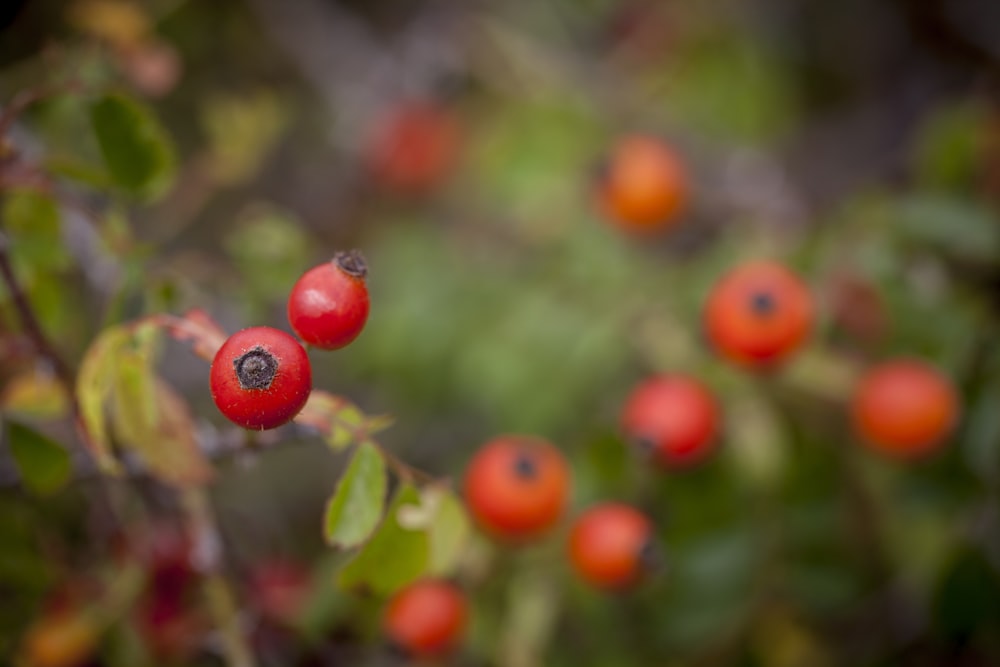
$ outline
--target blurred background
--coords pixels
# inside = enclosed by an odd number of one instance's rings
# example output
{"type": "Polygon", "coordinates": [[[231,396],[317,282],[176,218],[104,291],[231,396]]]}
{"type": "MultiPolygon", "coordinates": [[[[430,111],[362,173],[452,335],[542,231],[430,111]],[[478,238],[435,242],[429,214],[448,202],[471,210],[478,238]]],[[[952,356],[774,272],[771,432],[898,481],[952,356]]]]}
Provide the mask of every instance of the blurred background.
{"type": "MultiPolygon", "coordinates": [[[[568,456],[574,475],[571,513],[607,498],[632,503],[652,516],[667,553],[667,570],[626,595],[598,594],[575,580],[565,564],[562,529],[541,544],[510,551],[475,537],[457,574],[473,601],[472,627],[455,665],[763,665],[996,665],[1000,656],[1000,4],[986,0],[709,0],[535,0],[481,1],[326,0],[8,0],[0,11],[0,97],[6,106],[23,92],[54,89],[5,126],[8,146],[50,176],[62,203],[39,196],[24,173],[2,172],[4,222],[15,264],[45,331],[74,368],[101,328],[150,313],[204,308],[228,331],[262,323],[286,329],[285,300],[299,274],[341,249],[360,248],[368,258],[372,311],[362,337],[343,351],[313,355],[315,385],[397,421],[379,440],[399,457],[439,477],[458,479],[477,446],[498,433],[534,433],[550,439],[568,456]],[[810,342],[779,372],[756,376],[716,358],[702,340],[700,312],[707,292],[722,272],[744,259],[774,257],[794,268],[814,293],[819,321],[810,342]],[[867,450],[852,433],[846,411],[853,380],[870,363],[899,355],[923,357],[955,380],[963,412],[956,435],[928,460],[899,463],[867,450]],[[687,372],[705,381],[723,406],[725,425],[717,454],[694,470],[651,470],[618,433],[618,412],[630,388],[651,373],[687,372]],[[617,139],[636,132],[659,136],[679,155],[691,186],[690,205],[665,234],[636,236],[607,219],[594,199],[603,161],[617,139]],[[88,93],[119,89],[144,112],[142,131],[159,150],[130,197],[109,190],[90,122],[88,93]]],[[[323,545],[321,514],[345,461],[303,430],[287,426],[279,444],[252,459],[226,459],[210,489],[239,603],[245,609],[260,665],[400,664],[378,636],[379,599],[342,592],[330,573],[344,558],[323,545]],[[267,576],[280,580],[286,622],[270,622],[267,576]]],[[[14,656],[27,626],[48,606],[114,588],[101,514],[87,476],[41,497],[27,492],[9,470],[0,476],[0,654],[14,656]]],[[[88,665],[221,664],[194,600],[126,605],[88,665]],[[173,628],[170,638],[144,636],[143,624],[173,628]]],[[[4,414],[27,420],[72,449],[73,429],[50,424],[66,413],[44,364],[34,359],[4,291],[0,360],[4,414]]],[[[225,434],[227,427],[210,400],[205,363],[170,343],[160,370],[191,403],[200,433],[225,434]]],[[[139,519],[154,554],[171,553],[179,504],[171,492],[148,480],[131,491],[148,498],[139,519]]],[[[158,577],[174,572],[156,556],[158,577]]]]}

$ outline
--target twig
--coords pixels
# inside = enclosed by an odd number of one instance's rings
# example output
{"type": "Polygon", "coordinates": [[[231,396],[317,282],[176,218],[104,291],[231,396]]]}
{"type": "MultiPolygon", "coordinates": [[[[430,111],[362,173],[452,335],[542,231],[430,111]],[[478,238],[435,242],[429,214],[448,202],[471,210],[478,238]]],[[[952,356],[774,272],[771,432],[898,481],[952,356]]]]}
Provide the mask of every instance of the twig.
{"type": "Polygon", "coordinates": [[[195,540],[193,549],[196,568],[204,575],[204,591],[210,612],[221,635],[223,652],[228,667],[255,667],[256,662],[251,649],[242,631],[235,597],[223,574],[223,554],[222,539],[207,495],[203,489],[193,488],[182,491],[181,499],[195,540]]]}
{"type": "Polygon", "coordinates": [[[72,370],[55,349],[43,331],[21,285],[17,279],[10,258],[10,243],[6,235],[0,232],[0,274],[9,292],[23,328],[30,338],[38,354],[48,360],[61,384],[63,384],[70,399],[74,414],[78,414],[78,407],[75,400],[75,389],[72,370]]]}
{"type": "Polygon", "coordinates": [[[0,137],[4,137],[18,117],[28,108],[34,104],[51,96],[71,92],[80,92],[84,89],[79,81],[71,81],[61,84],[44,86],[22,91],[16,94],[0,113],[0,137]]]}
{"type": "Polygon", "coordinates": [[[428,483],[433,483],[441,481],[429,473],[408,464],[386,449],[372,439],[367,440],[376,447],[389,465],[403,481],[407,482],[428,483]]]}
{"type": "MultiPolygon", "coordinates": [[[[10,257],[10,243],[6,235],[0,232],[0,275],[9,292],[23,328],[31,341],[38,355],[46,359],[52,367],[59,382],[63,386],[75,422],[79,427],[83,422],[76,397],[75,376],[73,371],[56,350],[43,331],[39,322],[22,286],[16,277],[10,257]]],[[[110,532],[122,533],[124,511],[121,503],[117,500],[107,484],[101,483],[91,496],[94,506],[100,509],[108,524],[110,532]]]]}

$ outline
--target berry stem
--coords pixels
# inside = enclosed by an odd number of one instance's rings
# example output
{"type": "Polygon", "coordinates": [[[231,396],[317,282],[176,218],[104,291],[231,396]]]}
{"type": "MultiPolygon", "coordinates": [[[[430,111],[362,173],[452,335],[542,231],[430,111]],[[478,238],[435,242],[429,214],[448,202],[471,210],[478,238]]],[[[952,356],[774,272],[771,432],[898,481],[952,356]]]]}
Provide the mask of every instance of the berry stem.
{"type": "Polygon", "coordinates": [[[403,482],[414,482],[433,483],[438,481],[433,475],[410,465],[406,463],[390,452],[381,445],[373,440],[368,440],[383,456],[386,461],[403,482]]]}
{"type": "Polygon", "coordinates": [[[226,667],[255,667],[256,661],[240,626],[239,610],[234,594],[223,573],[224,550],[222,538],[207,494],[201,488],[191,488],[182,491],[182,504],[195,539],[193,559],[196,567],[203,575],[203,591],[212,617],[221,635],[226,667]]]}

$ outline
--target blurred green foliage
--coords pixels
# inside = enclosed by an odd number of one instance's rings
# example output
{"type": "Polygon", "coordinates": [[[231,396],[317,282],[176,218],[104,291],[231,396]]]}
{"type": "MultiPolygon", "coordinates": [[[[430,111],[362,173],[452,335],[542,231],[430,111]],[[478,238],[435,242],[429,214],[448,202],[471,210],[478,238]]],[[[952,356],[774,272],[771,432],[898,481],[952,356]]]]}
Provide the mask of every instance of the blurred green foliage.
{"type": "MultiPolygon", "coordinates": [[[[28,625],[55,599],[89,596],[98,607],[122,557],[116,526],[181,521],[186,501],[172,489],[205,481],[196,444],[232,438],[208,398],[206,363],[129,321],[164,310],[203,309],[230,331],[260,323],[285,328],[284,300],[297,275],[340,248],[359,246],[369,260],[372,313],[363,335],[347,349],[314,358],[315,385],[358,402],[325,404],[338,420],[322,440],[306,427],[291,427],[218,464],[210,494],[220,520],[225,573],[241,602],[254,599],[247,572],[272,557],[300,559],[315,577],[295,624],[275,629],[248,601],[244,621],[261,665],[387,664],[377,618],[386,595],[424,572],[456,578],[471,596],[472,625],[458,665],[989,665],[1000,661],[1000,346],[1000,203],[997,99],[957,74],[918,101],[899,89],[956,66],[939,43],[926,56],[907,3],[884,3],[866,32],[832,5],[810,14],[788,2],[517,2],[481,8],[446,2],[437,8],[386,1],[303,3],[338,25],[362,26],[350,42],[293,12],[279,25],[264,3],[35,3],[0,33],[3,101],[38,84],[72,86],[33,105],[16,121],[1,166],[2,224],[14,270],[44,330],[76,368],[82,419],[101,467],[123,458],[153,476],[109,481],[110,507],[64,408],[43,385],[51,370],[26,341],[9,289],[0,289],[0,405],[5,423],[0,498],[0,655],[15,655],[28,625]],[[457,493],[444,482],[417,487],[386,452],[455,484],[477,445],[501,431],[534,433],[554,440],[571,462],[574,489],[569,515],[550,538],[518,548],[493,543],[470,527],[457,493]],[[754,375],[718,360],[702,340],[700,312],[711,285],[730,265],[759,256],[779,258],[804,276],[821,317],[807,348],[777,372],[754,375]],[[951,376],[962,398],[962,423],[945,448],[930,460],[899,463],[865,450],[850,429],[846,406],[854,379],[869,363],[896,356],[920,356],[951,376]],[[618,434],[617,413],[630,386],[653,372],[697,374],[717,396],[726,417],[718,454],[694,470],[655,470],[618,434]],[[684,156],[693,186],[693,203],[676,229],[661,237],[631,238],[602,218],[592,196],[602,159],[617,136],[639,131],[662,135],[684,156]],[[609,498],[632,503],[653,517],[667,554],[665,571],[623,595],[596,593],[574,579],[563,554],[567,524],[579,509],[609,498]],[[428,194],[392,192],[364,166],[373,122],[401,99],[395,88],[419,91],[459,115],[463,136],[457,166],[428,194]],[[136,65],[156,43],[178,56],[177,83],[158,98],[136,65]],[[807,29],[858,40],[856,55],[833,62],[800,41],[807,29]],[[455,49],[458,72],[406,50],[408,40],[455,49]],[[331,43],[354,47],[352,66],[308,55],[331,43]],[[364,410],[398,417],[376,447],[364,410]]],[[[205,640],[184,657],[152,658],[134,599],[109,620],[97,665],[218,664],[217,648],[205,640]]],[[[204,612],[201,600],[176,604],[204,612]]]]}

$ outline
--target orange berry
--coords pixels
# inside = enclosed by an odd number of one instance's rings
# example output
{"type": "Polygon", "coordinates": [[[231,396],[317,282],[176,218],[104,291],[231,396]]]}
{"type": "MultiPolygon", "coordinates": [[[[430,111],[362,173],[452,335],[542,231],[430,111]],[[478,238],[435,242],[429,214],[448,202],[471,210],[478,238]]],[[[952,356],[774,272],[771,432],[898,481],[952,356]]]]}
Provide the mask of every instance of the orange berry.
{"type": "Polygon", "coordinates": [[[639,135],[623,137],[613,148],[598,186],[598,195],[603,209],[612,222],[621,228],[630,232],[648,233],[663,231],[676,223],[688,200],[688,187],[684,165],[669,147],[654,137],[639,135]]]}
{"type": "Polygon", "coordinates": [[[97,648],[98,630],[88,617],[72,611],[62,611],[46,614],[35,621],[24,638],[23,655],[28,667],[75,667],[82,664],[94,654],[97,648]]]}
{"type": "Polygon", "coordinates": [[[483,529],[497,537],[517,540],[536,537],[553,526],[562,514],[569,494],[570,476],[568,466],[562,454],[551,444],[543,439],[530,436],[505,435],[497,437],[484,445],[474,456],[467,469],[464,482],[464,493],[470,512],[483,529]]]}
{"type": "Polygon", "coordinates": [[[569,542],[569,553],[571,564],[582,579],[596,587],[608,589],[623,589],[635,583],[655,564],[656,550],[652,535],[652,525],[647,517],[630,506],[618,503],[603,503],[590,508],[577,519],[572,529],[569,542]]]}
{"type": "Polygon", "coordinates": [[[935,369],[919,360],[901,359],[883,363],[869,369],[856,386],[851,405],[851,412],[856,430],[867,444],[877,450],[893,456],[907,458],[926,454],[937,448],[953,430],[959,415],[959,400],[951,382],[935,369]]]}
{"type": "Polygon", "coordinates": [[[416,657],[430,657],[443,655],[453,649],[460,641],[465,629],[468,613],[465,595],[454,586],[444,581],[425,580],[414,583],[398,592],[389,602],[383,618],[383,631],[391,642],[410,655],[416,657]]]}
{"type": "Polygon", "coordinates": [[[711,291],[703,313],[705,332],[715,349],[730,360],[751,367],[760,367],[777,363],[785,359],[802,344],[812,329],[814,316],[813,300],[808,289],[798,277],[783,265],[769,261],[755,261],[738,266],[723,277],[711,291]]]}

